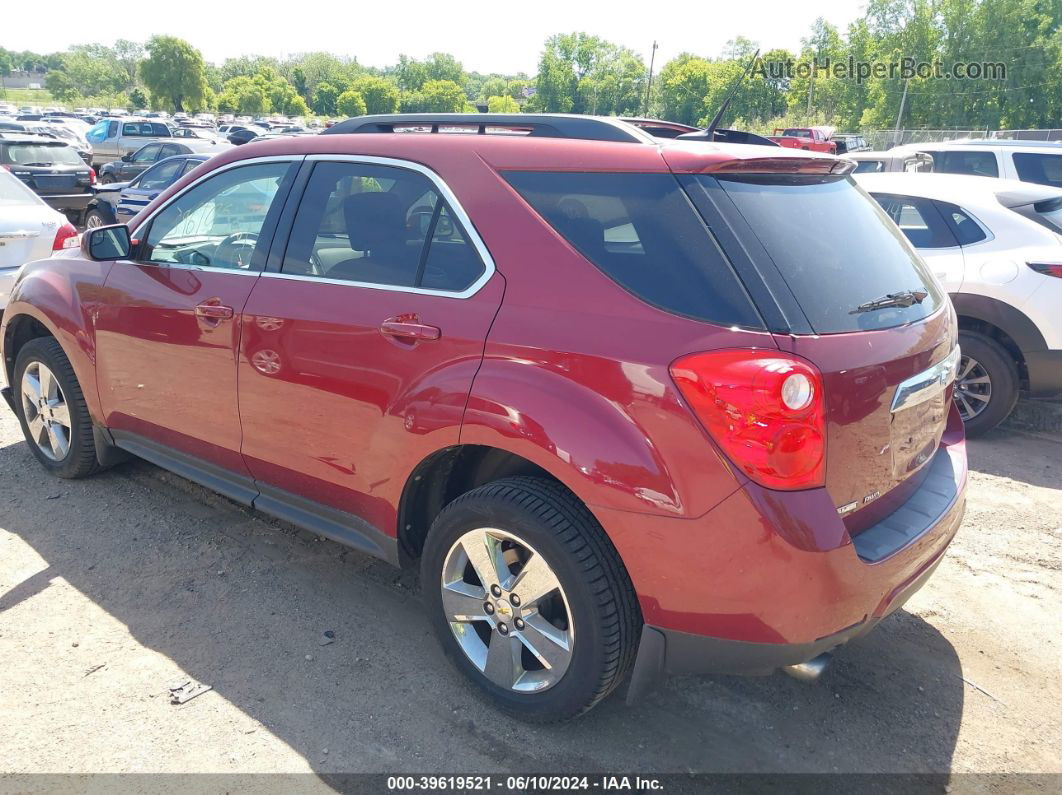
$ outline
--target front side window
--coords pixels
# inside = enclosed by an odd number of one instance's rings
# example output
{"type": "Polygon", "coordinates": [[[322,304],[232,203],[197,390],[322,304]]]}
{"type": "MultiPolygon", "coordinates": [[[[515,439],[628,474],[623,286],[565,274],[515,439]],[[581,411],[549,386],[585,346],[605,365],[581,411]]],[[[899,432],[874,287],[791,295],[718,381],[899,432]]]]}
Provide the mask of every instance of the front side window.
{"type": "Polygon", "coordinates": [[[1062,187],[1062,155],[1056,154],[1026,153],[1013,153],[1014,164],[1020,180],[1055,187],[1062,187]]]}
{"type": "Polygon", "coordinates": [[[666,311],[704,321],[726,325],[761,327],[763,323],[732,269],[673,175],[645,173],[505,172],[504,177],[544,220],[595,266],[629,292],[644,301],[666,311]]]}
{"type": "Polygon", "coordinates": [[[148,145],[137,151],[132,158],[132,162],[139,163],[147,163],[154,162],[158,156],[160,148],[158,145],[148,145]]]}
{"type": "Polygon", "coordinates": [[[255,256],[261,231],[280,185],[289,167],[289,163],[265,163],[230,169],[202,182],[183,193],[154,217],[139,253],[140,261],[162,264],[183,264],[195,266],[245,270],[258,265],[255,256]]]}
{"type": "Polygon", "coordinates": [[[930,153],[934,163],[933,171],[941,173],[961,174],[979,176],[998,177],[999,173],[995,153],[986,151],[949,150],[930,153]]]}
{"type": "Polygon", "coordinates": [[[86,134],[86,139],[89,143],[98,144],[103,142],[108,136],[109,121],[103,120],[94,125],[86,134]]]}
{"type": "Polygon", "coordinates": [[[177,175],[181,170],[184,164],[182,160],[172,160],[157,164],[146,171],[140,179],[137,187],[146,190],[159,190],[165,188],[175,181],[177,175]]]}
{"type": "Polygon", "coordinates": [[[373,284],[460,292],[472,285],[484,272],[484,265],[452,211],[427,176],[404,168],[345,162],[317,162],[300,202],[281,269],[283,273],[373,284]]]}

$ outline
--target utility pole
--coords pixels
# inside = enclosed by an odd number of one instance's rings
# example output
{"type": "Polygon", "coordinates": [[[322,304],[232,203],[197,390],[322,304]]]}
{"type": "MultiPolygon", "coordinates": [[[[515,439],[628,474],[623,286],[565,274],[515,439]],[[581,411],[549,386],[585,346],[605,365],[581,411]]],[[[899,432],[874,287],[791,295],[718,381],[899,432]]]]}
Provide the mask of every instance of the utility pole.
{"type": "Polygon", "coordinates": [[[894,134],[894,146],[899,145],[900,132],[900,128],[905,108],[909,80],[905,79],[903,92],[899,111],[896,122],[894,134]]]}
{"type": "Polygon", "coordinates": [[[655,59],[655,53],[658,47],[658,43],[654,40],[652,48],[648,82],[643,112],[643,116],[648,116],[649,106],[655,59]]]}
{"type": "Polygon", "coordinates": [[[810,121],[814,94],[815,74],[815,70],[814,66],[815,62],[813,58],[813,65],[810,78],[809,85],[808,101],[807,104],[806,115],[810,121]]]}

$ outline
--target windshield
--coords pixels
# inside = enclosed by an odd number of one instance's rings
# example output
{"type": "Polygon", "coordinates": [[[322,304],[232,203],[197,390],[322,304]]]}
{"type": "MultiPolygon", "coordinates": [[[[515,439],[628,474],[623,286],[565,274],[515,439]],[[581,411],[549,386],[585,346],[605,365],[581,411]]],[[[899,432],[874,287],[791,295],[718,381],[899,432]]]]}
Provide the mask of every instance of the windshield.
{"type": "Polygon", "coordinates": [[[725,177],[718,180],[763,245],[816,332],[829,333],[886,328],[916,321],[931,315],[945,301],[942,292],[906,238],[873,199],[856,186],[850,177],[828,176],[752,175],[725,177]],[[866,305],[890,295],[907,292],[926,295],[908,306],[886,305],[867,311],[866,305]]]}
{"type": "Polygon", "coordinates": [[[34,165],[84,165],[74,149],[64,144],[21,143],[17,142],[11,142],[0,148],[0,162],[27,166],[34,165]]]}

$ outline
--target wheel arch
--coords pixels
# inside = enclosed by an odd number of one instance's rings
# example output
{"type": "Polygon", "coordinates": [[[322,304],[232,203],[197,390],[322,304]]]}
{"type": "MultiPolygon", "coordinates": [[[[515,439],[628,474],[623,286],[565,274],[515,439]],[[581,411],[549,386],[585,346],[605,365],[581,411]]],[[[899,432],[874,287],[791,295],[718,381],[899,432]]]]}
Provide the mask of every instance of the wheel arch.
{"type": "Polygon", "coordinates": [[[1047,350],[1046,341],[1034,322],[1018,309],[997,299],[978,295],[959,293],[951,296],[956,312],[960,330],[980,333],[992,339],[1004,348],[1013,358],[1018,370],[1021,387],[1028,390],[1029,377],[1025,353],[1047,350]]]}
{"type": "Polygon", "coordinates": [[[399,503],[397,531],[400,563],[404,566],[409,565],[419,557],[432,522],[445,506],[462,495],[482,485],[502,478],[522,475],[539,477],[564,485],[559,479],[537,464],[519,455],[500,448],[475,444],[459,444],[436,451],[421,461],[408,476],[399,503]]]}

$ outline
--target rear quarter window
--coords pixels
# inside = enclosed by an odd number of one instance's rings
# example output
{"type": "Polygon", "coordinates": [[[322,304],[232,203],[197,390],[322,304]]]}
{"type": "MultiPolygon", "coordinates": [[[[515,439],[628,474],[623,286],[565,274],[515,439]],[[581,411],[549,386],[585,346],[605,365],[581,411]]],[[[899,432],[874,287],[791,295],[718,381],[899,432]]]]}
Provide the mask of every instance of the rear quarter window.
{"type": "Polygon", "coordinates": [[[763,328],[763,322],[730,265],[675,178],[671,174],[519,172],[505,172],[504,177],[532,208],[590,262],[629,292],[649,304],[672,313],[716,324],[763,328]]]}

